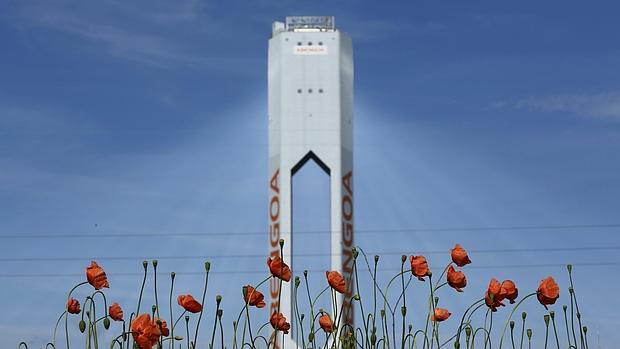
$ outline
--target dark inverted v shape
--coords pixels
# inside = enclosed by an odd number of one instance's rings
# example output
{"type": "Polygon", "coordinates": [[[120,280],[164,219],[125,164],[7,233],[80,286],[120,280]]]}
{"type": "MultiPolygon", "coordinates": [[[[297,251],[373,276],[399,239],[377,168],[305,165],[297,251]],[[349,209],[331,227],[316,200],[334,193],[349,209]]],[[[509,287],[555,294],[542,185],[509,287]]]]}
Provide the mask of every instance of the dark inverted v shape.
{"type": "Polygon", "coordinates": [[[299,171],[309,160],[313,160],[327,175],[330,175],[330,169],[314,152],[310,151],[291,169],[291,176],[295,175],[295,173],[299,171]]]}

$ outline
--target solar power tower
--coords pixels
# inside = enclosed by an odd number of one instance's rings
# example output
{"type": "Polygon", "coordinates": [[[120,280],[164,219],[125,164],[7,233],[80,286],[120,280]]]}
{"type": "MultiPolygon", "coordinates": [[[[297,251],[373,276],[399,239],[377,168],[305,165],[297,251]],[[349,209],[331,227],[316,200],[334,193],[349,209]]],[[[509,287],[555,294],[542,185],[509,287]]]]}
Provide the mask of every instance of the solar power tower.
{"type": "MultiPolygon", "coordinates": [[[[286,23],[274,22],[268,50],[269,171],[269,247],[271,256],[280,255],[279,239],[284,239],[285,243],[282,252],[285,261],[290,265],[294,254],[302,251],[292,251],[295,233],[292,229],[292,177],[309,161],[315,161],[330,177],[330,213],[331,269],[341,272],[347,282],[347,292],[338,299],[338,309],[342,309],[342,323],[353,324],[354,315],[350,300],[353,295],[352,254],[354,232],[353,227],[353,140],[352,136],[353,118],[353,53],[351,38],[336,28],[333,17],[302,16],[286,18],[286,23]]],[[[292,293],[293,281],[282,284],[281,296],[278,300],[279,280],[272,278],[270,285],[270,313],[280,310],[293,325],[292,293]]],[[[290,335],[286,337],[285,348],[297,348],[290,335]]],[[[306,314],[305,324],[309,323],[310,314],[306,314]]],[[[278,347],[282,345],[280,335],[278,347]]]]}

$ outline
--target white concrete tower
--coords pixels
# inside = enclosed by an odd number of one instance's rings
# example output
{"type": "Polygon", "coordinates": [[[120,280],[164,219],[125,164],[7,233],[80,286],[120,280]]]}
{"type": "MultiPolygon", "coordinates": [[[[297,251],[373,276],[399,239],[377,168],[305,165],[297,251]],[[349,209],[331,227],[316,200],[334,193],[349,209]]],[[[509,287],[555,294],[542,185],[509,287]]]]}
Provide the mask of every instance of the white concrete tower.
{"type": "MultiPolygon", "coordinates": [[[[343,309],[343,322],[353,324],[353,310],[349,306],[353,291],[352,273],[353,221],[353,141],[352,137],[353,117],[353,55],[351,39],[334,27],[334,17],[286,17],[286,23],[274,22],[268,50],[269,176],[269,247],[271,256],[279,254],[279,239],[285,239],[283,253],[285,262],[290,265],[294,252],[292,248],[296,233],[292,231],[292,176],[309,160],[315,161],[330,177],[330,210],[331,270],[340,271],[348,282],[346,294],[340,297],[338,307],[343,309]]],[[[280,304],[278,304],[279,281],[273,278],[270,287],[270,313],[280,310],[289,321],[293,320],[291,297],[293,282],[283,283],[280,304]]],[[[289,335],[285,348],[297,347],[289,335]]],[[[291,265],[294,272],[297,266],[291,265]]]]}

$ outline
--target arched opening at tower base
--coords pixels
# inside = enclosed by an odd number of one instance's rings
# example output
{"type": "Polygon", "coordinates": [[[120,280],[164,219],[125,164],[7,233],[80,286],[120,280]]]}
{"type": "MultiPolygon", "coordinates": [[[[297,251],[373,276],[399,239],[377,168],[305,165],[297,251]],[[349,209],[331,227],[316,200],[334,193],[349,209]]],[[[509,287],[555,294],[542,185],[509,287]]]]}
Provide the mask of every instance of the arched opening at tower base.
{"type": "MultiPolygon", "coordinates": [[[[300,312],[305,313],[304,325],[306,329],[309,328],[310,314],[310,302],[303,274],[304,270],[308,270],[308,287],[310,295],[313,300],[327,285],[325,274],[331,267],[330,204],[330,170],[314,153],[310,152],[292,169],[292,261],[293,281],[295,276],[299,276],[301,283],[298,290],[297,301],[300,312]]],[[[329,289],[321,295],[314,306],[315,315],[322,308],[331,313],[331,293],[329,289]]],[[[292,338],[296,338],[295,325],[292,321],[292,338]]],[[[290,299],[294,299],[292,294],[290,299]]]]}

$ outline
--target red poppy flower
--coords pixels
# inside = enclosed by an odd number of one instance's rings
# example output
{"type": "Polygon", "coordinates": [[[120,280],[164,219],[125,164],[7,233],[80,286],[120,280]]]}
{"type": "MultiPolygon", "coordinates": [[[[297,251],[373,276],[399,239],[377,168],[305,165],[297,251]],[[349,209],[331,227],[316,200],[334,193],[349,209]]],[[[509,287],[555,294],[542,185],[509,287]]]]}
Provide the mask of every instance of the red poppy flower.
{"type": "Polygon", "coordinates": [[[73,314],[79,314],[80,312],[80,305],[79,301],[73,298],[70,298],[67,303],[67,312],[73,314]]]}
{"type": "Polygon", "coordinates": [[[515,303],[515,300],[518,296],[518,290],[514,282],[510,280],[504,280],[501,285],[501,289],[500,293],[504,298],[509,300],[511,304],[515,303]]]}
{"type": "Polygon", "coordinates": [[[275,312],[271,315],[270,320],[270,322],[272,326],[275,330],[283,331],[285,334],[289,334],[290,325],[286,320],[286,319],[282,313],[275,313],[275,312]]]}
{"type": "Polygon", "coordinates": [[[460,271],[456,271],[454,267],[450,265],[447,272],[447,281],[449,285],[459,292],[462,292],[462,288],[466,287],[467,283],[467,281],[466,277],[464,273],[460,271]]]}
{"type": "Polygon", "coordinates": [[[412,273],[415,276],[421,281],[424,281],[423,277],[431,274],[425,257],[423,256],[410,256],[410,261],[412,273]]]}
{"type": "Polygon", "coordinates": [[[346,291],[346,285],[345,281],[343,277],[339,272],[335,271],[326,271],[326,275],[329,285],[335,290],[340,293],[345,293],[346,291]]]}
{"type": "Polygon", "coordinates": [[[189,312],[192,313],[196,313],[200,312],[203,308],[201,304],[197,301],[190,295],[186,295],[179,295],[177,299],[179,305],[189,312]]]}
{"type": "Polygon", "coordinates": [[[273,276],[281,279],[286,282],[290,281],[291,277],[291,271],[289,267],[283,261],[278,255],[273,258],[267,258],[267,264],[273,276]]]}
{"type": "Polygon", "coordinates": [[[471,262],[465,249],[464,250],[460,244],[456,244],[454,248],[451,249],[451,256],[452,260],[456,265],[460,267],[464,267],[466,265],[471,263],[471,262]]]}
{"type": "Polygon", "coordinates": [[[86,269],[86,273],[87,281],[97,290],[104,288],[108,288],[109,285],[106,274],[102,268],[93,260],[90,265],[86,269]]]}
{"type": "Polygon", "coordinates": [[[542,280],[538,288],[537,293],[537,297],[540,303],[547,308],[547,304],[548,305],[554,304],[559,297],[559,292],[560,290],[558,285],[552,277],[547,277],[546,279],[542,280]]]}
{"type": "Polygon", "coordinates": [[[116,321],[122,321],[124,316],[123,311],[119,304],[117,303],[113,303],[109,308],[109,317],[116,321]]]}
{"type": "Polygon", "coordinates": [[[323,314],[319,319],[319,324],[322,329],[327,333],[331,333],[333,330],[333,323],[329,315],[327,314],[323,314]]]}
{"type": "Polygon", "coordinates": [[[162,334],[159,327],[151,318],[149,314],[143,314],[135,318],[131,323],[131,330],[134,340],[138,345],[140,349],[150,349],[156,344],[157,344],[162,334]]]}
{"type": "Polygon", "coordinates": [[[436,308],[431,318],[432,321],[440,322],[445,320],[449,318],[451,314],[447,309],[440,308],[436,308]]]}
{"type": "Polygon", "coordinates": [[[497,279],[493,278],[490,282],[486,293],[485,294],[485,303],[493,312],[497,311],[497,308],[504,305],[501,301],[506,297],[502,292],[501,285],[497,279]]]}
{"type": "Polygon", "coordinates": [[[167,322],[165,320],[158,318],[154,318],[154,320],[153,320],[158,327],[161,326],[160,331],[161,329],[161,335],[165,337],[169,336],[169,330],[167,326],[167,322]],[[156,322],[160,321],[161,323],[161,325],[156,322]]]}
{"type": "Polygon", "coordinates": [[[245,286],[246,290],[244,299],[247,304],[251,306],[256,306],[257,308],[261,308],[265,307],[266,303],[264,301],[264,295],[260,292],[251,286],[249,285],[245,286]]]}

